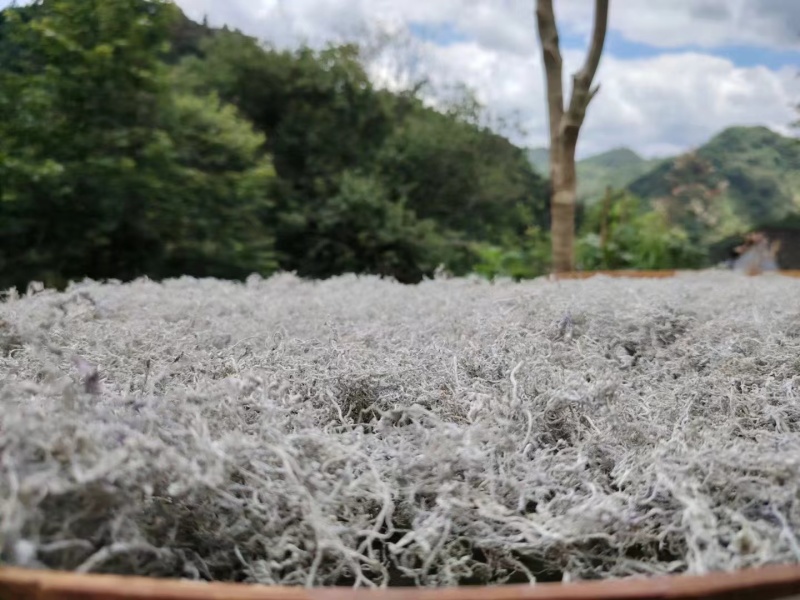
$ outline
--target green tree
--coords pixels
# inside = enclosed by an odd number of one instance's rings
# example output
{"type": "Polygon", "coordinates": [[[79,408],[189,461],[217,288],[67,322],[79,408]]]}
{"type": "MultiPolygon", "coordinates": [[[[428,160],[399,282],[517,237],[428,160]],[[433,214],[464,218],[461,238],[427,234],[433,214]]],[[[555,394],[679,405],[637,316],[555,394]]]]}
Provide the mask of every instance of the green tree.
{"type": "Polygon", "coordinates": [[[690,238],[686,231],[671,222],[667,213],[662,207],[650,208],[636,197],[624,192],[613,192],[609,191],[605,200],[592,205],[586,212],[577,246],[578,265],[584,270],[646,269],[695,268],[704,264],[705,254],[690,238]]]}
{"type": "MultiPolygon", "coordinates": [[[[362,272],[390,276],[401,282],[416,283],[448,259],[448,246],[434,221],[420,219],[406,205],[405,201],[392,199],[384,184],[373,176],[344,172],[338,193],[327,202],[317,214],[315,234],[307,238],[309,264],[318,265],[326,271],[347,272],[362,272]]],[[[328,272],[319,272],[311,275],[327,276],[328,272]]]]}
{"type": "Polygon", "coordinates": [[[170,2],[155,0],[41,0],[23,10],[4,10],[1,45],[13,59],[0,66],[0,165],[0,258],[4,286],[40,279],[51,285],[63,285],[67,280],[84,277],[128,279],[145,273],[154,277],[176,273],[177,264],[198,269],[185,274],[206,273],[203,261],[220,249],[213,272],[221,274],[225,263],[240,273],[245,266],[266,272],[272,265],[262,244],[254,250],[232,252],[221,236],[251,228],[246,237],[269,240],[266,229],[246,220],[251,212],[263,212],[266,190],[261,184],[269,172],[254,151],[264,140],[239,122],[233,112],[211,99],[199,101],[172,97],[161,58],[168,48],[168,33],[177,11],[170,2]],[[215,199],[235,204],[225,209],[215,204],[215,199]],[[229,264],[238,257],[248,259],[241,265],[229,264]],[[189,259],[192,248],[200,254],[189,259]]]}
{"type": "Polygon", "coordinates": [[[131,252],[119,252],[128,243],[136,243],[144,255],[150,252],[155,240],[139,227],[148,183],[138,165],[158,152],[159,141],[155,135],[154,120],[162,95],[158,79],[158,55],[164,44],[169,4],[129,1],[114,2],[53,0],[37,2],[23,14],[5,10],[4,42],[10,42],[16,50],[16,59],[0,71],[0,112],[8,116],[0,122],[0,165],[3,255],[6,273],[17,270],[16,282],[26,274],[44,279],[49,283],[63,283],[62,278],[94,273],[110,276],[131,271],[131,252]]]}
{"type": "MultiPolygon", "coordinates": [[[[498,247],[505,254],[540,255],[540,232],[548,225],[545,182],[534,173],[522,151],[480,125],[480,107],[468,97],[439,112],[426,107],[414,89],[398,94],[372,87],[357,46],[349,45],[318,51],[277,52],[237,32],[212,30],[188,21],[170,2],[153,0],[41,0],[28,7],[4,11],[0,20],[0,106],[9,117],[0,122],[0,261],[4,262],[1,281],[23,284],[34,277],[55,285],[80,276],[127,279],[144,273],[155,278],[182,274],[240,278],[252,271],[267,273],[278,266],[305,276],[324,277],[344,272],[369,272],[416,282],[443,263],[456,274],[470,272],[498,247]]],[[[512,268],[519,277],[538,269],[539,258],[526,269],[512,268]]]]}
{"type": "Polygon", "coordinates": [[[282,268],[306,275],[322,276],[340,272],[336,262],[322,264],[308,253],[307,239],[320,237],[319,218],[327,203],[339,193],[343,172],[353,169],[363,169],[377,150],[392,125],[392,117],[381,95],[375,92],[358,58],[358,49],[351,45],[319,52],[303,49],[296,52],[280,52],[264,49],[253,39],[236,32],[223,31],[201,44],[204,58],[188,57],[176,72],[176,81],[185,89],[200,93],[214,91],[224,100],[234,103],[267,139],[266,147],[273,156],[280,181],[275,188],[278,214],[276,247],[280,254],[282,268]]]}
{"type": "Polygon", "coordinates": [[[189,56],[176,70],[176,82],[191,92],[217,91],[222,99],[232,102],[267,136],[267,147],[273,155],[277,174],[277,244],[283,268],[319,278],[346,271],[387,273],[387,264],[378,265],[364,248],[375,248],[374,239],[393,239],[404,248],[402,260],[392,259],[404,278],[417,279],[437,266],[426,256],[441,258],[454,272],[469,272],[480,259],[472,242],[508,243],[509,236],[523,242],[528,225],[547,225],[546,184],[534,172],[521,149],[475,124],[475,106],[468,102],[441,113],[425,107],[414,91],[396,94],[372,87],[357,48],[350,45],[318,51],[278,52],[261,46],[253,39],[236,32],[219,32],[201,44],[201,57],[189,56]],[[366,209],[370,219],[353,219],[354,196],[364,203],[367,190],[375,195],[366,209]],[[420,222],[425,222],[425,235],[416,236],[420,222]],[[345,236],[340,229],[343,222],[352,230],[345,236]],[[412,256],[417,262],[413,269],[407,262],[412,256]]]}
{"type": "Polygon", "coordinates": [[[546,274],[551,268],[551,242],[549,232],[533,225],[527,229],[522,239],[516,236],[499,245],[484,243],[476,243],[470,246],[479,259],[474,268],[475,272],[492,280],[498,277],[505,277],[517,280],[530,279],[546,274]]]}
{"type": "Polygon", "coordinates": [[[512,232],[522,241],[529,226],[547,227],[547,190],[545,182],[534,172],[523,151],[509,143],[506,139],[461,120],[456,116],[440,114],[419,105],[400,122],[381,148],[375,168],[392,189],[398,190],[408,199],[409,207],[422,217],[433,219],[447,229],[459,232],[467,239],[484,241],[497,244],[505,241],[512,232]]]}
{"type": "Polygon", "coordinates": [[[148,216],[150,230],[157,231],[163,244],[163,264],[158,267],[159,276],[190,275],[229,278],[243,278],[254,272],[265,274],[276,268],[271,225],[275,217],[270,191],[274,183],[275,172],[271,160],[263,154],[264,136],[254,131],[250,123],[241,118],[233,106],[223,104],[215,94],[204,96],[177,94],[163,114],[163,124],[169,135],[167,159],[160,174],[159,202],[148,216]]]}

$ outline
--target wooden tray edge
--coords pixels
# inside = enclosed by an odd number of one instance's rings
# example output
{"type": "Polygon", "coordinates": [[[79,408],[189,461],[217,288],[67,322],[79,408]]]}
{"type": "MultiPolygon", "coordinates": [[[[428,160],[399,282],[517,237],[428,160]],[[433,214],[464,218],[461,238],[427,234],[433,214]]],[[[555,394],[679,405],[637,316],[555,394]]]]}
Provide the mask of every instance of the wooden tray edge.
{"type": "Polygon", "coordinates": [[[526,600],[655,600],[724,599],[775,600],[800,593],[800,565],[781,565],[732,572],[703,575],[681,575],[572,583],[568,584],[546,583],[533,586],[519,585],[429,589],[413,588],[393,588],[385,590],[277,587],[243,584],[197,582],[129,576],[75,574],[67,572],[34,570],[0,566],[0,600],[345,600],[526,600]]]}
{"type": "MultiPolygon", "coordinates": [[[[665,270],[608,270],[586,271],[578,271],[554,274],[548,277],[558,280],[574,280],[587,279],[596,276],[605,276],[617,278],[668,278],[683,273],[700,273],[707,272],[711,273],[719,271],[715,269],[695,270],[663,269],[665,270]]],[[[800,278],[800,270],[780,270],[767,273],[764,275],[776,275],[795,278],[800,278]]],[[[744,276],[759,276],[742,273],[740,274],[744,276]]]]}

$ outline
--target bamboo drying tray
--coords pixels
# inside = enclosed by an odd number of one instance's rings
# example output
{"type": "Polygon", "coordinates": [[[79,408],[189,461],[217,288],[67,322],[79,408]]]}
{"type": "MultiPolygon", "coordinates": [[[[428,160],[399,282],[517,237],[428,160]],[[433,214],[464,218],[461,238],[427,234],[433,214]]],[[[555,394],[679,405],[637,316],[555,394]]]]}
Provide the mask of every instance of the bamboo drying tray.
{"type": "MultiPolygon", "coordinates": [[[[213,583],[126,576],[80,574],[6,567],[0,567],[0,600],[346,600],[662,600],[800,600],[800,565],[786,565],[707,575],[681,575],[571,583],[546,583],[535,585],[478,586],[434,589],[412,588],[394,588],[379,590],[340,588],[296,588],[227,583],[213,583]]],[[[627,278],[668,278],[681,272],[674,270],[634,271],[591,271],[560,274],[553,279],[584,279],[597,275],[627,278]]],[[[800,270],[783,270],[778,275],[800,278],[800,270]]]]}
{"type": "MultiPolygon", "coordinates": [[[[555,274],[553,278],[560,279],[586,279],[598,275],[620,278],[665,278],[672,277],[681,273],[689,273],[698,271],[685,271],[670,269],[663,270],[608,270],[586,271],[578,271],[567,273],[555,274]]],[[[800,278],[800,270],[782,270],[769,273],[776,275],[800,278]]]]}
{"type": "Polygon", "coordinates": [[[0,567],[0,600],[346,600],[638,600],[670,599],[675,600],[703,599],[728,600],[787,600],[800,592],[800,565],[767,567],[731,573],[717,573],[700,576],[679,575],[653,578],[610,580],[564,584],[548,583],[532,585],[482,586],[438,589],[394,588],[379,590],[340,588],[293,588],[238,584],[210,583],[105,575],[87,575],[0,567]]]}

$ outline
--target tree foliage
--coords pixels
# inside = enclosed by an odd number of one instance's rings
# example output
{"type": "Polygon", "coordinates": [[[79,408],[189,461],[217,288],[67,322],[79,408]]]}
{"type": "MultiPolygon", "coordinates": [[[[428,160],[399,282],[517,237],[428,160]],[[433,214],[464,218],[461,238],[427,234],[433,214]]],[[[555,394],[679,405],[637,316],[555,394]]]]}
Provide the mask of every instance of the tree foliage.
{"type": "MultiPolygon", "coordinates": [[[[41,0],[0,11],[0,287],[24,286],[33,279],[57,286],[82,277],[128,279],[143,275],[159,278],[183,275],[243,278],[253,272],[265,275],[280,269],[319,279],[346,272],[375,274],[417,283],[443,266],[455,275],[477,272],[486,276],[535,277],[550,270],[550,186],[533,168],[524,151],[480,124],[480,107],[468,95],[434,111],[414,88],[394,93],[373,86],[358,46],[351,44],[315,50],[278,51],[236,31],[216,30],[189,20],[168,0],[41,0]]],[[[679,226],[659,213],[616,224],[601,257],[593,245],[597,219],[587,212],[580,245],[584,265],[672,266],[690,262],[679,226]]]]}
{"type": "Polygon", "coordinates": [[[237,32],[220,32],[203,42],[199,57],[188,57],[175,72],[178,85],[194,93],[215,92],[238,107],[267,137],[266,147],[273,156],[278,179],[276,187],[277,214],[276,243],[282,268],[319,278],[347,271],[387,274],[403,281],[418,281],[444,262],[453,272],[470,272],[480,259],[473,242],[496,243],[511,236],[522,243],[528,226],[547,222],[546,186],[525,158],[524,152],[499,136],[470,122],[472,116],[455,106],[443,113],[427,108],[414,92],[394,94],[373,87],[356,46],[348,45],[317,51],[303,49],[293,52],[272,50],[237,32]]]}
{"type": "Polygon", "coordinates": [[[270,192],[275,180],[275,171],[270,158],[263,153],[264,137],[239,115],[234,106],[223,104],[215,94],[204,95],[174,95],[163,124],[170,133],[171,145],[166,163],[171,170],[162,177],[162,201],[152,219],[151,226],[165,243],[161,276],[193,275],[243,278],[252,273],[270,273],[277,265],[273,246],[272,225],[275,217],[274,204],[270,192]]]}
{"type": "Polygon", "coordinates": [[[782,221],[800,209],[800,141],[794,138],[782,136],[764,127],[732,127],[723,131],[695,151],[662,162],[655,169],[628,185],[631,192],[642,198],[663,206],[668,212],[672,224],[686,229],[692,239],[700,244],[713,246],[719,241],[760,227],[765,223],[782,221]]]}
{"type": "Polygon", "coordinates": [[[642,269],[649,270],[676,268],[697,268],[705,262],[704,252],[692,240],[684,229],[673,224],[663,207],[651,208],[630,193],[609,191],[604,201],[594,204],[586,211],[577,250],[579,266],[585,270],[642,269]]]}
{"type": "Polygon", "coordinates": [[[229,109],[210,99],[185,99],[171,93],[161,55],[167,50],[169,25],[175,17],[174,6],[168,2],[136,0],[43,0],[22,11],[5,10],[0,46],[13,58],[0,67],[0,195],[0,277],[4,286],[39,279],[55,286],[85,276],[128,279],[144,273],[156,277],[183,272],[187,274],[266,271],[273,267],[266,229],[248,214],[262,209],[267,202],[265,182],[271,174],[260,153],[261,137],[229,109]],[[211,254],[217,266],[206,266],[211,254]]]}

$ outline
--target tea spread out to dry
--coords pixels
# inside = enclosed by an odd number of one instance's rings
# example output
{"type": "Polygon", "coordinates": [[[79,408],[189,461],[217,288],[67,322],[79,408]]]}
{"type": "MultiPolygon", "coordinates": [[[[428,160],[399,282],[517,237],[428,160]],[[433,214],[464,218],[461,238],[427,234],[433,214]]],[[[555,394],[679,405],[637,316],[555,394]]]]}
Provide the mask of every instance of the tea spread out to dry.
{"type": "Polygon", "coordinates": [[[513,283],[441,278],[414,286],[350,275],[312,284],[287,274],[241,283],[191,279],[77,284],[63,293],[35,290],[0,304],[0,556],[7,565],[296,585],[435,585],[556,580],[738,569],[800,559],[800,281],[777,275],[751,277],[729,272],[706,272],[655,280],[596,278],[579,281],[513,283]]]}

